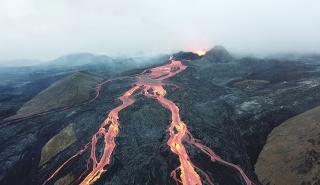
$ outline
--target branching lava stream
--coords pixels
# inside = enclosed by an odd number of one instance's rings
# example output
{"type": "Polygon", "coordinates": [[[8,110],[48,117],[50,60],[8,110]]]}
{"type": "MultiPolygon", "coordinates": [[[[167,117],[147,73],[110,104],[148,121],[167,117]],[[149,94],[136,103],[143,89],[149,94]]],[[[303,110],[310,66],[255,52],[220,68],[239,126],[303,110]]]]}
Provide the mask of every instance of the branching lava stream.
{"type": "MultiPolygon", "coordinates": [[[[107,118],[101,125],[98,131],[93,136],[90,142],[85,147],[62,164],[44,183],[45,184],[52,180],[65,165],[70,161],[83,153],[91,147],[90,157],[87,162],[87,168],[78,179],[81,180],[80,185],[86,185],[93,184],[105,172],[107,167],[110,163],[111,156],[116,146],[115,139],[119,132],[119,121],[118,112],[135,103],[134,94],[140,92],[145,96],[157,100],[160,104],[171,112],[171,123],[168,129],[169,138],[167,143],[173,153],[179,158],[180,164],[175,170],[171,172],[171,176],[176,183],[176,184],[189,185],[203,185],[199,173],[204,176],[208,184],[213,185],[213,180],[203,171],[193,164],[183,143],[187,143],[197,148],[210,157],[212,162],[218,162],[223,165],[230,167],[237,171],[246,185],[250,185],[253,184],[240,167],[234,164],[228,162],[222,159],[209,148],[203,145],[199,140],[195,139],[189,131],[185,123],[181,121],[178,106],[174,103],[166,98],[165,99],[166,92],[163,87],[164,83],[163,81],[179,73],[187,68],[181,61],[173,60],[172,57],[170,63],[165,65],[146,70],[136,77],[136,82],[134,86],[123,94],[119,99],[122,103],[121,105],[111,110],[107,118]],[[97,142],[99,138],[103,138],[104,146],[102,155],[99,160],[96,153],[97,142]],[[176,176],[179,170],[180,177],[176,176]]],[[[97,89],[97,97],[100,93],[101,85],[97,89]]]]}

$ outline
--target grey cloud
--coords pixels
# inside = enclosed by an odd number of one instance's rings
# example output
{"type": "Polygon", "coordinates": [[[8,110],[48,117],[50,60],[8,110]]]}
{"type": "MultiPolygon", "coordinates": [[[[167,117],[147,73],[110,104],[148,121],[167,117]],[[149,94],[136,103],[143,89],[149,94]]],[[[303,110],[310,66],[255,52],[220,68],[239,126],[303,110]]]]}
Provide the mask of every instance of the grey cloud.
{"type": "Polygon", "coordinates": [[[78,52],[90,52],[99,54],[116,55],[122,54],[133,55],[144,53],[165,53],[182,50],[208,49],[218,44],[223,45],[233,52],[240,53],[252,53],[256,54],[282,52],[320,52],[320,13],[318,9],[320,2],[316,0],[234,0],[154,0],[59,0],[52,1],[33,0],[2,0],[0,8],[0,60],[24,58],[50,59],[66,54],[78,52]]]}

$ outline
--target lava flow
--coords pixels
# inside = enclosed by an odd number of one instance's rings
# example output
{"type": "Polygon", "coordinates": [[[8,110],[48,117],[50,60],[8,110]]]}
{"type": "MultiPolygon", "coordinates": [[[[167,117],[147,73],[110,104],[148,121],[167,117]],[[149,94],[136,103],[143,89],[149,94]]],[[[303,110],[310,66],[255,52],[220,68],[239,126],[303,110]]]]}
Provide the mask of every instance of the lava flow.
{"type": "MultiPolygon", "coordinates": [[[[173,153],[179,158],[180,166],[175,170],[171,172],[171,175],[176,184],[191,185],[201,185],[202,183],[199,173],[204,176],[208,184],[213,185],[213,182],[209,175],[193,164],[183,143],[187,143],[197,148],[210,157],[212,162],[218,162],[221,164],[232,168],[239,172],[244,183],[247,185],[253,184],[240,167],[224,160],[216,154],[209,148],[201,144],[199,140],[195,139],[189,131],[185,123],[181,121],[178,106],[173,102],[165,98],[167,91],[163,88],[164,80],[176,75],[187,68],[181,61],[173,60],[172,57],[170,63],[165,65],[146,70],[141,74],[136,76],[136,82],[134,86],[126,92],[119,98],[122,103],[121,105],[111,110],[107,118],[101,125],[98,131],[93,136],[90,142],[81,150],[61,165],[44,183],[45,184],[51,180],[69,161],[80,155],[91,146],[91,150],[90,157],[87,162],[87,170],[82,174],[86,177],[79,176],[79,180],[83,179],[80,184],[83,185],[93,184],[106,171],[106,167],[110,164],[110,158],[116,146],[115,139],[119,132],[119,121],[118,112],[131,105],[136,101],[133,98],[135,92],[140,92],[145,96],[157,100],[160,104],[171,112],[171,123],[168,129],[169,138],[167,143],[173,153]],[[102,157],[98,160],[96,152],[97,142],[99,138],[103,138],[104,146],[102,157]],[[180,169],[180,177],[177,177],[177,173],[180,169]],[[90,163],[92,166],[88,167],[90,163]],[[86,172],[90,169],[90,172],[86,172]]],[[[97,87],[97,97],[100,93],[101,85],[97,87]]]]}

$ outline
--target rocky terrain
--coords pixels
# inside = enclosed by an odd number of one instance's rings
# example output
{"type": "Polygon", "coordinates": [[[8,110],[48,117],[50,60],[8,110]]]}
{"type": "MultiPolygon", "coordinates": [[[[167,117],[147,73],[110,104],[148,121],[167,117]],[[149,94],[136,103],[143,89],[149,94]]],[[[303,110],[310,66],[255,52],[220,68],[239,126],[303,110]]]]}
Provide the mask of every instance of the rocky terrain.
{"type": "MultiPolygon", "coordinates": [[[[320,105],[320,62],[317,57],[308,57],[279,59],[236,58],[231,56],[226,49],[220,46],[209,51],[202,57],[197,57],[191,53],[177,53],[175,59],[183,59],[187,69],[176,76],[168,80],[165,87],[168,93],[167,97],[180,107],[181,118],[195,137],[218,154],[225,160],[240,166],[255,184],[274,182],[269,175],[275,170],[271,164],[269,168],[257,168],[261,166],[260,159],[265,151],[273,152],[273,150],[262,149],[266,142],[268,146],[275,136],[281,137],[281,131],[277,126],[292,117],[320,105]],[[274,130],[267,141],[268,134],[276,127],[280,131],[274,130]],[[265,173],[266,177],[260,175],[261,170],[265,173]],[[257,163],[260,151],[262,152],[257,163]]],[[[47,113],[20,120],[10,121],[6,115],[0,125],[0,184],[41,184],[65,161],[83,147],[97,130],[109,111],[120,103],[117,98],[132,86],[133,78],[120,79],[103,86],[99,97],[91,103],[83,104],[78,103],[94,97],[94,85],[115,75],[100,72],[94,73],[96,66],[87,71],[63,76],[29,100],[20,105],[14,116],[31,114],[43,111],[47,113]],[[58,109],[69,105],[69,109],[58,109]],[[65,92],[59,86],[67,88],[65,92]]],[[[137,102],[120,113],[120,132],[116,140],[117,146],[106,173],[95,184],[150,184],[154,185],[175,184],[170,175],[178,163],[176,156],[171,153],[166,143],[168,136],[166,130],[170,123],[170,113],[154,100],[137,95],[137,102]]],[[[202,153],[187,145],[191,160],[209,175],[214,183],[220,185],[235,185],[244,183],[235,171],[223,165],[212,162],[202,153]]],[[[77,184],[77,179],[86,167],[86,160],[90,154],[87,152],[68,163],[49,184],[77,184]]],[[[126,76],[142,72],[141,66],[121,71],[117,76],[126,76]]],[[[294,129],[287,128],[293,140],[297,135],[294,129]]],[[[282,159],[277,156],[266,160],[264,167],[273,160],[282,159]]],[[[157,63],[167,62],[167,58],[157,63]]],[[[307,152],[298,155],[306,156],[307,152]]],[[[101,153],[102,147],[96,152],[101,153]]],[[[309,168],[314,171],[319,168],[309,168]]],[[[293,175],[289,173],[282,175],[293,175]]]]}

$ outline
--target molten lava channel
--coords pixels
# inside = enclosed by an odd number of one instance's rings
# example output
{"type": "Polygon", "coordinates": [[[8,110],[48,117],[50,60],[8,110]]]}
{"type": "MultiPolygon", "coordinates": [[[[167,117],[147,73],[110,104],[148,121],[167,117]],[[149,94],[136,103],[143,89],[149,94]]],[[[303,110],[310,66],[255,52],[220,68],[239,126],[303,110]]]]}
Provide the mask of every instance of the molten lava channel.
{"type": "MultiPolygon", "coordinates": [[[[173,102],[165,98],[167,92],[163,87],[164,83],[163,81],[179,73],[187,68],[181,61],[173,60],[171,59],[170,63],[165,65],[146,70],[136,77],[136,82],[134,86],[123,94],[119,99],[123,103],[109,112],[108,116],[101,125],[99,129],[92,137],[90,142],[84,146],[84,148],[71,157],[60,166],[44,183],[45,184],[52,180],[66,164],[75,158],[81,155],[91,147],[91,152],[88,160],[86,169],[78,179],[81,185],[87,185],[92,184],[101,177],[110,163],[111,156],[116,146],[115,139],[119,132],[119,120],[118,113],[135,102],[134,95],[136,92],[140,92],[145,96],[154,99],[171,112],[171,123],[168,129],[169,138],[167,143],[171,150],[179,159],[180,164],[175,170],[171,172],[171,176],[176,183],[176,184],[189,185],[201,185],[202,183],[199,173],[204,176],[208,184],[213,185],[213,183],[208,174],[203,171],[193,164],[183,143],[187,143],[195,147],[200,150],[205,154],[209,156],[212,162],[219,162],[219,163],[232,168],[239,172],[244,183],[247,185],[253,184],[240,167],[224,160],[216,154],[209,148],[200,143],[199,140],[195,139],[189,131],[185,123],[180,120],[179,107],[173,102]],[[96,153],[97,142],[99,138],[103,138],[104,146],[102,155],[99,160],[96,153]],[[180,177],[176,176],[179,170],[180,177]]],[[[95,99],[99,96],[101,88],[103,84],[98,85],[95,99]]]]}

